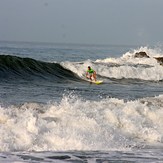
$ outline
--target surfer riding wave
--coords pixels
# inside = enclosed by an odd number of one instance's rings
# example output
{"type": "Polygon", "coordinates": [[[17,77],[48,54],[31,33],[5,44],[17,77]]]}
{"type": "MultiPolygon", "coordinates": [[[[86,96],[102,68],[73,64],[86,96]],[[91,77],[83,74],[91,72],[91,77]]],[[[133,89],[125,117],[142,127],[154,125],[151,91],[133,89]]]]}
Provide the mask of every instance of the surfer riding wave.
{"type": "Polygon", "coordinates": [[[92,82],[93,78],[96,82],[96,71],[94,71],[89,65],[86,73],[86,78],[90,79],[92,82]]]}

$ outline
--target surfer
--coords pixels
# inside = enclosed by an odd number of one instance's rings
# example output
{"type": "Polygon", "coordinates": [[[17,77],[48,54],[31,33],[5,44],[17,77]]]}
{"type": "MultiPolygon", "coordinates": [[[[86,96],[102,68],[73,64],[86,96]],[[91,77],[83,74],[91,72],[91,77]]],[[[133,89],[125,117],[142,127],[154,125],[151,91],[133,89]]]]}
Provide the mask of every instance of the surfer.
{"type": "Polygon", "coordinates": [[[96,82],[96,71],[95,71],[89,66],[88,65],[88,69],[86,73],[86,78],[90,79],[92,82],[92,76],[93,78],[96,82]]]}

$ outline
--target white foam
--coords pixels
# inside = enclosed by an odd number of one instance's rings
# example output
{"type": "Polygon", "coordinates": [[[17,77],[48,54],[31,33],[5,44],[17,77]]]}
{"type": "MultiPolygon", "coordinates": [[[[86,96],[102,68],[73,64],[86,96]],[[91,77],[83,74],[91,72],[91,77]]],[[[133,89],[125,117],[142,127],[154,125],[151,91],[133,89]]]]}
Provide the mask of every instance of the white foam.
{"type": "Polygon", "coordinates": [[[11,106],[7,108],[1,107],[0,144],[0,151],[13,151],[22,150],[29,151],[33,150],[38,151],[57,150],[55,151],[68,150],[124,150],[129,147],[136,146],[143,142],[148,143],[162,143],[163,139],[163,109],[162,105],[163,101],[163,94],[157,97],[141,99],[134,101],[128,101],[112,98],[107,98],[100,101],[94,101],[84,100],[76,96],[70,95],[71,96],[66,96],[58,103],[50,103],[46,105],[42,105],[31,103],[27,103],[21,106],[11,106]]]}
{"type": "Polygon", "coordinates": [[[161,52],[161,50],[157,48],[156,49],[152,49],[147,47],[142,47],[140,48],[126,53],[119,58],[113,58],[99,59],[94,62],[90,60],[85,61],[82,63],[72,62],[63,62],[62,65],[68,69],[69,69],[75,73],[80,77],[86,76],[85,75],[85,73],[87,69],[88,65],[92,67],[96,72],[96,73],[102,77],[113,78],[120,79],[124,78],[129,79],[138,79],[143,80],[158,81],[163,80],[163,75],[162,66],[153,58],[163,56],[163,52],[161,52]],[[146,52],[149,57],[151,58],[134,58],[135,53],[142,51],[146,52]]]}

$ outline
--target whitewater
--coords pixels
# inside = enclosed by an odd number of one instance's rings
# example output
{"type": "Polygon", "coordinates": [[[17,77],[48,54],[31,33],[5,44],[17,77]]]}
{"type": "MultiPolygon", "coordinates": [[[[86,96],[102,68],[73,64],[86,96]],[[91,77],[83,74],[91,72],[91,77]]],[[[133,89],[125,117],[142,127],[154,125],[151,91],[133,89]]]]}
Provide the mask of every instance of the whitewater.
{"type": "Polygon", "coordinates": [[[135,163],[140,162],[154,162],[163,163],[163,103],[163,66],[154,58],[159,57],[163,57],[162,47],[110,46],[57,44],[43,43],[0,42],[0,136],[0,162],[17,162],[21,163],[28,162],[119,162],[131,162],[135,163]],[[97,73],[97,79],[105,81],[100,85],[91,84],[85,80],[85,75],[88,65],[92,67],[97,73]],[[135,57],[135,53],[144,51],[150,57],[135,57]]]}

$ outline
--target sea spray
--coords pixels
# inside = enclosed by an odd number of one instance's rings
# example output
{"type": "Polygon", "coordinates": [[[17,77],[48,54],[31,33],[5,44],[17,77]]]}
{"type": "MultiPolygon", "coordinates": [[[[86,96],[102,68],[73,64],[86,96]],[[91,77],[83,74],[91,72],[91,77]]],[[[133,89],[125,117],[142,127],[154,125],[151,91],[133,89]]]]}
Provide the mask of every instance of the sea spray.
{"type": "Polygon", "coordinates": [[[47,104],[25,103],[24,105],[18,106],[1,107],[1,121],[0,134],[3,135],[0,140],[1,151],[16,151],[21,150],[29,151],[33,150],[38,151],[57,150],[61,151],[70,150],[124,150],[134,147],[143,147],[140,145],[162,143],[163,128],[162,127],[163,112],[161,103],[163,102],[163,96],[148,98],[132,101],[126,101],[114,98],[109,98],[101,99],[101,101],[93,101],[85,100],[75,95],[71,95],[69,96],[64,96],[60,102],[47,104]]]}
{"type": "Polygon", "coordinates": [[[163,76],[162,65],[160,65],[154,57],[163,56],[163,52],[161,50],[157,49],[153,49],[146,47],[141,47],[128,52],[127,52],[120,57],[119,58],[115,58],[97,59],[96,61],[86,60],[82,62],[70,62],[66,61],[61,63],[62,66],[70,70],[79,76],[84,78],[87,67],[90,66],[96,71],[97,75],[98,78],[105,79],[132,79],[150,81],[161,81],[163,80],[163,76]],[[134,57],[136,52],[139,52],[142,51],[146,52],[149,57],[150,58],[136,58],[134,57]]]}

